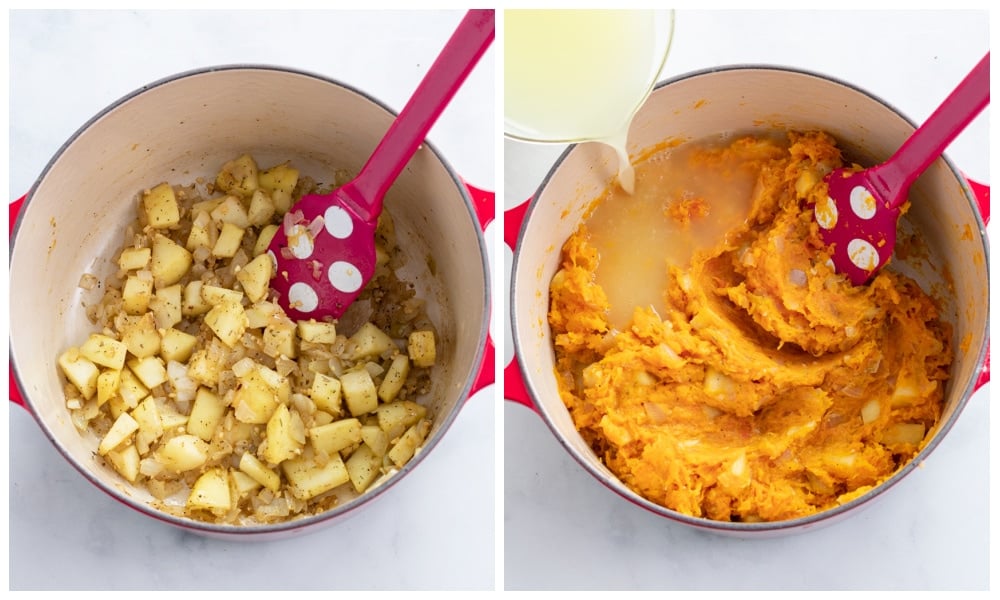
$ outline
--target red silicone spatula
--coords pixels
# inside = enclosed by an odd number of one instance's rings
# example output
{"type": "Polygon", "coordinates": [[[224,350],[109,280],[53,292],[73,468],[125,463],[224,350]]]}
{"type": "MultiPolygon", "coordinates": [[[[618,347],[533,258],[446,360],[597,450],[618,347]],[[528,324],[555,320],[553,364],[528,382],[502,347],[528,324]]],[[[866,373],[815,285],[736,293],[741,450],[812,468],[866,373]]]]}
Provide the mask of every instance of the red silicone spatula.
{"type": "Polygon", "coordinates": [[[494,10],[469,10],[407,103],[355,179],[327,195],[307,195],[295,204],[270,243],[269,249],[276,267],[270,286],[278,293],[278,301],[290,318],[297,320],[330,316],[338,319],[359,294],[375,271],[375,230],[386,192],[423,141],[440,114],[494,39],[494,10]]]}
{"type": "Polygon", "coordinates": [[[838,168],[827,175],[828,199],[815,205],[815,215],[824,241],[832,250],[832,259],[836,270],[847,275],[855,285],[863,285],[889,260],[894,250],[900,207],[906,201],[910,185],[937,158],[951,142],[989,103],[989,52],[934,112],[887,161],[874,167],[855,172],[838,168]]]}

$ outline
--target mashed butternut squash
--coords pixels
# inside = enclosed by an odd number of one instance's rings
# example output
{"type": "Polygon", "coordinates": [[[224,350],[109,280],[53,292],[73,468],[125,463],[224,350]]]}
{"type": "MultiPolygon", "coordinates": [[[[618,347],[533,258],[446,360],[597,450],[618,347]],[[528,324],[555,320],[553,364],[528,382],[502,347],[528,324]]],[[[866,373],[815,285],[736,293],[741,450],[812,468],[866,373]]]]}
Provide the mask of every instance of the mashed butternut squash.
{"type": "MultiPolygon", "coordinates": [[[[625,322],[613,323],[609,294],[597,275],[605,251],[612,252],[606,236],[594,241],[592,218],[583,224],[562,247],[561,267],[551,282],[549,319],[554,337],[560,393],[582,435],[608,467],[627,485],[649,500],[688,515],[723,521],[776,521],[806,516],[850,500],[880,484],[916,454],[939,418],[952,355],[951,326],[940,320],[935,303],[910,279],[886,268],[865,287],[856,287],[832,269],[812,215],[812,205],[827,192],[822,176],[843,163],[832,137],[820,132],[792,133],[785,138],[745,137],[723,144],[698,144],[676,157],[682,168],[714,173],[716,183],[739,174],[752,177],[744,213],[725,234],[688,251],[689,256],[653,261],[664,280],[660,302],[631,305],[625,322]]],[[[679,236],[702,220],[713,220],[721,210],[712,198],[668,187],[661,175],[671,161],[646,159],[637,165],[637,193],[660,194],[661,213],[675,224],[679,236]]],[[[602,203],[631,201],[609,190],[591,214],[598,216],[602,203]]],[[[639,267],[625,279],[647,277],[639,267]]]]}

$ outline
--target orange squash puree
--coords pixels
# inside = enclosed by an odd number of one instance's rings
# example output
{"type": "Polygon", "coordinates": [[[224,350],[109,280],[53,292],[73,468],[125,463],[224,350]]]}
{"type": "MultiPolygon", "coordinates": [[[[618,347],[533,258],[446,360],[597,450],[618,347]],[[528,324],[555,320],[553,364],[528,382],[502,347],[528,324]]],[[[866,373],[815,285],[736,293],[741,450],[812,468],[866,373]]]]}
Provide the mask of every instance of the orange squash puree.
{"type": "Polygon", "coordinates": [[[727,142],[696,142],[638,163],[635,195],[624,196],[612,185],[562,249],[561,267],[551,281],[549,321],[553,332],[560,393],[585,441],[624,483],[649,500],[688,515],[724,521],[776,521],[805,516],[838,505],[878,485],[914,456],[939,418],[952,354],[952,327],[939,319],[937,306],[913,280],[884,269],[865,287],[856,287],[832,271],[811,208],[827,192],[822,176],[843,163],[832,137],[820,132],[792,133],[785,137],[743,137],[727,142]],[[613,276],[601,270],[611,260],[616,265],[613,276]],[[653,299],[645,282],[657,282],[653,299]]]}

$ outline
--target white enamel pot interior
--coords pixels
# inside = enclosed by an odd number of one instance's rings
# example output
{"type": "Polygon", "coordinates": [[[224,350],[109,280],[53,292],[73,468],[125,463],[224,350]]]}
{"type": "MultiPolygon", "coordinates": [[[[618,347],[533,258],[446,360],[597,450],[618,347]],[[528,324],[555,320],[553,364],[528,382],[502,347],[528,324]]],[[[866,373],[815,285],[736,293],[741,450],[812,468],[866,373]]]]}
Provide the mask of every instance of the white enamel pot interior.
{"type": "MultiPolygon", "coordinates": [[[[916,182],[911,192],[912,207],[900,227],[918,229],[930,250],[929,260],[894,261],[893,268],[904,270],[941,302],[944,317],[954,325],[955,354],[952,375],[945,391],[946,408],[929,444],[906,466],[871,492],[841,506],[801,519],[772,523],[725,523],[687,516],[648,501],[625,486],[607,469],[579,435],[557,391],[551,333],[547,325],[548,284],[557,269],[561,246],[581,221],[586,209],[615,176],[616,155],[601,144],[587,143],[569,147],[549,173],[526,209],[515,252],[512,274],[511,313],[515,351],[525,386],[540,414],[564,448],[599,481],[629,501],[665,517],[700,528],[745,536],[806,530],[844,516],[884,492],[915,468],[935,447],[955,422],[975,388],[988,345],[988,253],[984,225],[971,190],[961,174],[945,157],[935,162],[916,182]]],[[[667,140],[694,140],[724,133],[764,132],[774,129],[823,129],[834,135],[849,157],[865,165],[888,158],[916,126],[884,102],[855,87],[819,74],[765,66],[737,66],[690,73],[660,84],[637,115],[629,132],[629,152],[633,155],[667,140]]]]}
{"type": "Polygon", "coordinates": [[[94,456],[97,440],[74,429],[65,406],[56,359],[67,347],[81,343],[92,330],[82,305],[98,297],[77,287],[82,273],[103,277],[114,268],[110,262],[128,222],[135,218],[136,192],[162,181],[187,184],[202,176],[211,181],[223,162],[249,151],[263,167],[288,160],[318,181],[332,181],[333,168],[344,168],[356,174],[396,116],[391,110],[356,89],[314,74],[268,66],[227,66],[185,73],[153,83],[118,101],[86,124],[59,150],[28,194],[11,241],[10,285],[18,300],[11,303],[10,358],[23,400],[55,447],[91,482],[127,505],[156,518],[206,535],[241,537],[278,537],[312,529],[356,510],[414,469],[447,431],[471,389],[485,350],[489,313],[488,265],[485,244],[468,190],[431,144],[425,142],[388,192],[384,209],[394,218],[399,242],[408,257],[403,272],[427,303],[427,310],[440,336],[432,389],[425,399],[434,423],[423,449],[392,478],[358,498],[346,493],[347,501],[325,513],[281,524],[222,527],[171,516],[150,507],[147,493],[129,485],[94,456]]]}

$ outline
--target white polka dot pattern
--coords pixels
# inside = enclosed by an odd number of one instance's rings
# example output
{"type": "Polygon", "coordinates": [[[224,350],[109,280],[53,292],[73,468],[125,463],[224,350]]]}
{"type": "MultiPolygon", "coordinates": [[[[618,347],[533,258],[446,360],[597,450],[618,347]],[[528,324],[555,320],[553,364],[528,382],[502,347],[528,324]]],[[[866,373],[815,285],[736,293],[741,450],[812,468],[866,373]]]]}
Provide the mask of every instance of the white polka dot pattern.
{"type": "Polygon", "coordinates": [[[857,267],[865,271],[872,271],[879,265],[879,256],[876,248],[870,243],[864,240],[858,239],[853,239],[847,246],[848,255],[852,263],[857,267]]]}
{"type": "Polygon", "coordinates": [[[314,242],[307,228],[302,225],[295,225],[292,229],[291,233],[287,236],[289,249],[294,256],[299,259],[305,259],[311,257],[314,247],[314,242]]]}
{"type": "Polygon", "coordinates": [[[833,229],[836,225],[839,219],[839,213],[835,202],[830,197],[826,197],[825,201],[816,204],[814,211],[817,222],[821,227],[827,230],[833,229]]]}
{"type": "Polygon", "coordinates": [[[289,290],[289,301],[298,311],[306,313],[314,311],[318,305],[318,296],[315,290],[309,285],[303,282],[297,282],[292,284],[289,290]]]}
{"type": "Polygon", "coordinates": [[[336,239],[346,239],[350,236],[354,229],[354,222],[350,214],[345,210],[338,206],[331,206],[325,211],[324,218],[324,225],[327,232],[336,239]]]}
{"type": "Polygon", "coordinates": [[[855,215],[864,220],[869,220],[874,217],[876,210],[876,203],[875,199],[869,190],[861,184],[851,189],[850,200],[851,207],[855,215]]]}
{"type": "Polygon", "coordinates": [[[362,287],[363,279],[360,270],[350,263],[343,261],[336,261],[329,266],[328,273],[328,278],[332,286],[339,291],[349,293],[356,291],[362,287]]]}

